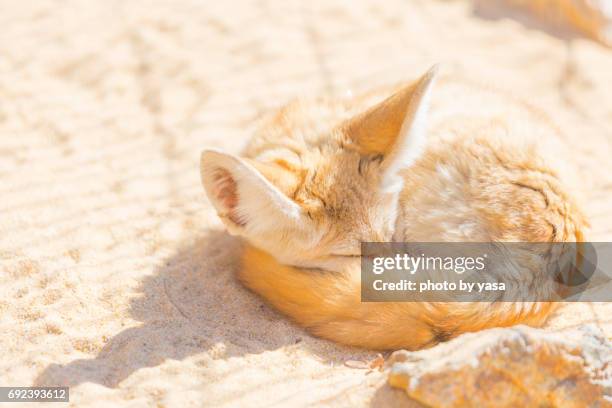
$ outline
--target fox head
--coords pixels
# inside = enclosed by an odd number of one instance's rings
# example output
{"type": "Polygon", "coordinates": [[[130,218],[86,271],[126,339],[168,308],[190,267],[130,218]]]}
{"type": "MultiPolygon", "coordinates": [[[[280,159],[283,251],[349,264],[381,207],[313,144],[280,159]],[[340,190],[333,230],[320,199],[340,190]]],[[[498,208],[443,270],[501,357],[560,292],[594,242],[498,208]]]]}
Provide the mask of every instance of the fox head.
{"type": "Polygon", "coordinates": [[[305,267],[316,267],[334,270],[346,264],[348,258],[359,258],[361,241],[390,241],[393,234],[398,210],[399,195],[403,186],[402,171],[408,168],[419,158],[426,144],[426,120],[429,98],[437,71],[435,66],[419,79],[380,103],[340,124],[316,146],[311,146],[300,153],[300,165],[295,165],[283,160],[265,163],[236,156],[215,150],[205,150],[201,157],[201,178],[208,196],[230,233],[244,237],[249,243],[274,255],[280,262],[305,267]]]}

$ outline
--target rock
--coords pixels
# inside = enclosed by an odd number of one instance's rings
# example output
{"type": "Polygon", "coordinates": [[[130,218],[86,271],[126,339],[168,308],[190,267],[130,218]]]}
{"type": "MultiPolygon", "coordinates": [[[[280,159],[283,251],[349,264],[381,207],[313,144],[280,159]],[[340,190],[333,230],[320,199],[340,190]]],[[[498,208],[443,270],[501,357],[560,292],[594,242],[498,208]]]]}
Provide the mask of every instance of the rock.
{"type": "Polygon", "coordinates": [[[555,23],[569,25],[589,36],[609,46],[612,46],[612,4],[607,0],[505,0],[512,4],[526,8],[542,19],[555,23]]]}
{"type": "Polygon", "coordinates": [[[576,34],[580,33],[608,46],[612,46],[612,4],[607,0],[474,0],[477,12],[489,17],[500,18],[512,17],[518,20],[530,28],[538,27],[563,38],[571,38],[576,34]]]}
{"type": "Polygon", "coordinates": [[[431,407],[525,407],[529,406],[572,407],[612,407],[612,343],[601,335],[593,325],[554,333],[523,326],[518,326],[511,328],[500,328],[466,334],[430,349],[414,352],[398,351],[389,358],[392,365],[388,380],[392,386],[404,389],[411,398],[431,407]]]}

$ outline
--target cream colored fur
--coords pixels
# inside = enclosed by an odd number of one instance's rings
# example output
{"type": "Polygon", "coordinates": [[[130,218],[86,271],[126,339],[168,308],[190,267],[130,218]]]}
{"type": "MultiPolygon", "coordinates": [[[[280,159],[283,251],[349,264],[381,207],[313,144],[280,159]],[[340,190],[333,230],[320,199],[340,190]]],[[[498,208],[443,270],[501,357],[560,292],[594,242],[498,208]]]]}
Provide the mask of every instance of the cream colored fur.
{"type": "MultiPolygon", "coordinates": [[[[582,241],[586,222],[570,193],[557,158],[546,158],[546,143],[559,143],[559,131],[549,118],[512,96],[448,75],[436,80],[435,67],[415,82],[400,87],[385,100],[375,92],[348,100],[296,101],[266,120],[241,157],[207,149],[202,155],[202,181],[210,199],[231,233],[244,237],[252,247],[246,250],[240,275],[244,283],[290,317],[319,335],[344,343],[374,348],[422,348],[466,331],[520,323],[540,325],[553,308],[549,303],[503,305],[467,304],[363,304],[359,297],[359,265],[360,241],[475,242],[517,241],[538,242],[582,241]]],[[[525,283],[539,281],[532,271],[523,271],[525,283]]],[[[550,288],[542,287],[544,298],[550,288]]]]}

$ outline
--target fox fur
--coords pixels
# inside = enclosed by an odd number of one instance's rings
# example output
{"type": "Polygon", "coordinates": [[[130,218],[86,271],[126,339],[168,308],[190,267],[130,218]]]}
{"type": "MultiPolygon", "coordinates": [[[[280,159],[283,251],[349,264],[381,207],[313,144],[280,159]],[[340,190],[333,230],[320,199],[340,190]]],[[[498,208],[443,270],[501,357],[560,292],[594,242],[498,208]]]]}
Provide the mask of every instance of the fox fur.
{"type": "MultiPolygon", "coordinates": [[[[244,284],[315,335],[344,344],[374,349],[420,349],[470,331],[517,324],[542,325],[556,306],[548,302],[448,303],[363,303],[360,298],[360,243],[377,241],[422,242],[551,242],[582,241],[587,222],[572,196],[559,157],[546,157],[546,153],[558,150],[561,134],[550,119],[529,105],[509,95],[451,75],[439,78],[435,67],[417,80],[394,89],[368,93],[346,100],[298,101],[287,105],[263,122],[241,157],[210,149],[202,152],[201,175],[207,195],[230,232],[246,240],[239,277],[244,284]]],[[[533,282],[533,271],[524,271],[525,282],[533,282]]],[[[548,288],[542,286],[540,295],[545,300],[548,288]]]]}

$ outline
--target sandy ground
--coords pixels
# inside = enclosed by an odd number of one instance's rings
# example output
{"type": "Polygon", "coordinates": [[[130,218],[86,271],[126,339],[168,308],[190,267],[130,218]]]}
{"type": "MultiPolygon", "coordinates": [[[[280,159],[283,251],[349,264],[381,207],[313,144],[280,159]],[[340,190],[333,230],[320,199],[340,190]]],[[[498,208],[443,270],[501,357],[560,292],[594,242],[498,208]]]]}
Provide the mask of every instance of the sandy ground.
{"type": "MultiPolygon", "coordinates": [[[[400,392],[388,389],[383,374],[345,367],[345,360],[371,358],[375,353],[345,348],[309,336],[237,284],[234,277],[239,244],[225,234],[201,188],[198,171],[199,150],[211,145],[238,153],[259,115],[299,95],[340,95],[412,77],[437,61],[473,76],[509,88],[544,107],[566,131],[582,173],[585,207],[593,223],[591,240],[612,240],[612,51],[585,38],[515,15],[506,19],[501,11],[462,1],[265,1],[4,1],[0,7],[0,385],[68,384],[74,406],[194,406],[389,406],[410,403],[400,392]]],[[[611,308],[605,305],[575,304],[565,308],[551,319],[550,330],[588,322],[612,336],[611,308]]]]}

